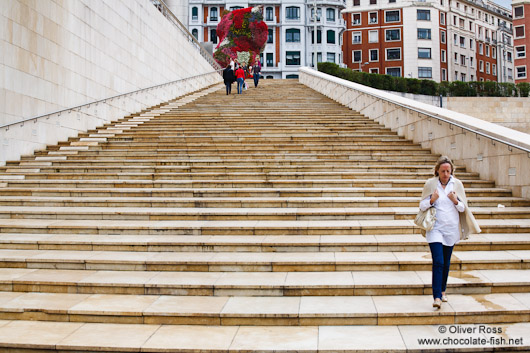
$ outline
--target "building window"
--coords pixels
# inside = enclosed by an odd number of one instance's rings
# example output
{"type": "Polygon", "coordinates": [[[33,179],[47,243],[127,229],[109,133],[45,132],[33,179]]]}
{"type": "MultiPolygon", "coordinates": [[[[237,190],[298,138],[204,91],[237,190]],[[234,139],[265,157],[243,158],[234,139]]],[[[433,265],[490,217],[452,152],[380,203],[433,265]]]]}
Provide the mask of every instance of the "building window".
{"type": "Polygon", "coordinates": [[[354,63],[358,63],[362,61],[362,51],[360,50],[356,50],[352,51],[352,62],[354,63]]]}
{"type": "Polygon", "coordinates": [[[389,0],[389,3],[396,3],[396,0],[389,0]]]}
{"type": "Polygon", "coordinates": [[[460,20],[459,18],[459,25],[461,29],[462,27],[462,30],[465,26],[465,20],[461,18],[460,20]]]}
{"type": "Polygon", "coordinates": [[[286,19],[295,20],[299,19],[300,17],[300,9],[299,7],[291,6],[286,8],[286,19]]]}
{"type": "Polygon", "coordinates": [[[266,21],[273,21],[273,8],[271,7],[267,7],[266,10],[266,21]]]}
{"type": "Polygon", "coordinates": [[[192,7],[192,20],[196,21],[197,19],[198,21],[198,8],[196,7],[192,7]]]}
{"type": "Polygon", "coordinates": [[[457,64],[458,64],[458,53],[454,53],[454,63],[457,64]]]}
{"type": "Polygon", "coordinates": [[[466,56],[464,55],[460,55],[460,65],[465,66],[466,66],[466,56]]]}
{"type": "Polygon", "coordinates": [[[512,62],[512,55],[511,51],[508,51],[507,54],[507,60],[508,62],[512,62]]]}
{"type": "Polygon", "coordinates": [[[192,31],[192,35],[197,39],[198,39],[198,31],[197,29],[193,29],[192,31]]]}
{"type": "Polygon", "coordinates": [[[335,10],[333,9],[328,8],[326,11],[326,17],[327,21],[334,22],[335,20],[335,10]]]}
{"type": "Polygon", "coordinates": [[[370,0],[370,5],[377,5],[377,0],[370,0]]]}
{"type": "Polygon", "coordinates": [[[461,76],[461,80],[462,82],[466,82],[466,74],[462,73],[461,76]]]}
{"type": "MultiPolygon", "coordinates": [[[[317,30],[317,44],[321,44],[322,42],[322,34],[321,30],[317,30]]],[[[316,44],[314,42],[314,31],[312,31],[312,37],[311,35],[312,43],[312,44],[316,44]]]]}
{"type": "Polygon", "coordinates": [[[401,49],[399,48],[389,48],[387,49],[386,50],[386,59],[389,60],[401,60],[401,49]]]}
{"type": "Polygon", "coordinates": [[[496,47],[492,46],[491,49],[492,58],[495,59],[496,59],[496,47]]]}
{"type": "Polygon", "coordinates": [[[360,6],[360,0],[353,0],[353,6],[360,6]]]}
{"type": "Polygon", "coordinates": [[[392,68],[386,68],[386,74],[392,76],[397,77],[401,77],[401,67],[394,67],[392,68]]]}
{"type": "Polygon", "coordinates": [[[231,11],[240,9],[244,8],[241,6],[234,6],[230,7],[230,9],[231,11]]]}
{"type": "Polygon", "coordinates": [[[474,64],[473,59],[474,59],[471,55],[469,58],[469,65],[470,67],[474,67],[474,64]]]}
{"type": "Polygon", "coordinates": [[[446,50],[441,50],[441,62],[445,63],[447,60],[447,55],[446,50]]]}
{"type": "Polygon", "coordinates": [[[514,13],[514,17],[516,18],[520,18],[524,17],[524,8],[523,6],[513,7],[514,13]]]}
{"type": "Polygon", "coordinates": [[[518,80],[519,79],[523,79],[527,77],[526,70],[526,66],[518,66],[520,67],[516,67],[516,72],[518,80]]]}
{"type": "Polygon", "coordinates": [[[489,45],[485,45],[485,54],[488,58],[490,55],[490,49],[489,45]]]}
{"type": "Polygon", "coordinates": [[[495,75],[496,77],[497,73],[497,68],[496,64],[492,64],[492,75],[495,75]]]}
{"type": "Polygon", "coordinates": [[[441,43],[444,43],[445,45],[446,41],[446,33],[445,31],[441,31],[440,33],[441,43]]]}
{"type": "Polygon", "coordinates": [[[369,22],[370,24],[374,24],[378,23],[378,13],[376,12],[370,12],[369,15],[369,22]]]}
{"type": "Polygon", "coordinates": [[[286,30],[286,42],[300,42],[300,30],[291,28],[286,30]]]}
{"type": "Polygon", "coordinates": [[[388,29],[390,30],[385,30],[385,40],[388,41],[398,41],[401,39],[400,36],[400,29],[388,29]]]}
{"type": "Polygon", "coordinates": [[[211,29],[210,32],[210,37],[211,41],[215,44],[217,44],[218,40],[217,39],[216,29],[211,29]]]}
{"type": "Polygon", "coordinates": [[[431,19],[430,14],[430,10],[422,10],[418,9],[417,12],[417,20],[428,21],[432,20],[431,19]]]}
{"type": "MultiPolygon", "coordinates": [[[[320,62],[322,62],[322,54],[323,53],[319,52],[317,54],[317,63],[320,62]]],[[[313,54],[312,52],[311,57],[312,66],[314,66],[314,52],[313,54]]]]}
{"type": "Polygon", "coordinates": [[[442,81],[446,81],[447,79],[447,73],[446,69],[442,69],[441,72],[442,70],[442,75],[441,79],[442,81]]]}
{"type": "Polygon", "coordinates": [[[470,39],[470,49],[473,50],[474,50],[473,39],[470,39]]]}
{"type": "Polygon", "coordinates": [[[268,29],[268,34],[267,43],[273,43],[273,29],[268,29]]]}
{"type": "Polygon", "coordinates": [[[479,63],[479,70],[480,72],[484,72],[484,64],[483,60],[480,60],[479,63]]]}
{"type": "Polygon", "coordinates": [[[379,61],[378,54],[378,49],[370,49],[370,61],[377,62],[375,61],[379,61]]]}
{"type": "MultiPolygon", "coordinates": [[[[317,22],[320,22],[322,17],[322,10],[321,8],[317,8],[317,19],[316,17],[317,22]]],[[[311,10],[311,21],[315,20],[314,19],[314,14],[315,12],[313,7],[311,10]]]]}
{"type": "Polygon", "coordinates": [[[400,22],[400,11],[398,10],[393,10],[389,11],[385,11],[385,22],[400,22]]]}
{"type": "Polygon", "coordinates": [[[515,38],[524,38],[525,34],[525,27],[523,24],[522,26],[518,26],[514,27],[515,29],[515,38]]]}
{"type": "Polygon", "coordinates": [[[479,43],[479,54],[482,55],[483,55],[484,51],[483,53],[483,43],[479,43]]]}
{"type": "Polygon", "coordinates": [[[300,65],[300,51],[287,51],[286,54],[286,65],[300,65]]]}
{"type": "Polygon", "coordinates": [[[490,63],[488,62],[486,62],[486,74],[490,74],[490,63]]]}
{"type": "Polygon", "coordinates": [[[361,14],[357,13],[356,14],[352,14],[352,25],[361,25],[361,14]]]}
{"type": "Polygon", "coordinates": [[[358,44],[362,43],[362,32],[353,32],[352,35],[352,44],[358,44]]]}
{"type": "Polygon", "coordinates": [[[378,31],[376,30],[372,30],[368,32],[368,39],[369,43],[377,43],[378,41],[378,31]]]}
{"type": "Polygon", "coordinates": [[[526,46],[522,45],[524,46],[519,46],[515,47],[516,58],[525,58],[526,56],[526,52],[525,48],[526,46]]]}
{"type": "Polygon", "coordinates": [[[431,59],[431,48],[418,48],[418,58],[425,59],[431,59]]]}
{"type": "Polygon", "coordinates": [[[446,23],[446,14],[444,13],[440,13],[440,24],[445,25],[446,23]]]}
{"type": "Polygon", "coordinates": [[[299,79],[299,75],[297,74],[288,74],[290,75],[286,75],[286,79],[299,79]]]}
{"type": "Polygon", "coordinates": [[[418,67],[418,77],[421,78],[432,78],[432,68],[430,67],[418,67]]]}
{"type": "Polygon", "coordinates": [[[425,39],[430,40],[431,38],[431,29],[422,28],[418,28],[417,31],[417,38],[420,39],[425,39]]]}
{"type": "Polygon", "coordinates": [[[327,62],[330,62],[335,63],[335,53],[327,53],[327,62]]]}
{"type": "Polygon", "coordinates": [[[380,73],[379,72],[378,68],[370,68],[369,71],[369,73],[376,74],[380,73]]]}
{"type": "Polygon", "coordinates": [[[460,46],[461,48],[465,48],[465,38],[461,36],[460,37],[460,46]]]}
{"type": "Polygon", "coordinates": [[[210,10],[210,21],[217,21],[218,19],[218,12],[217,7],[212,7],[210,10]]]}
{"type": "Polygon", "coordinates": [[[267,53],[266,56],[266,66],[268,67],[272,67],[273,65],[273,53],[267,53]]]}
{"type": "Polygon", "coordinates": [[[335,44],[336,42],[336,40],[335,31],[331,30],[327,30],[327,43],[330,44],[335,44]]]}

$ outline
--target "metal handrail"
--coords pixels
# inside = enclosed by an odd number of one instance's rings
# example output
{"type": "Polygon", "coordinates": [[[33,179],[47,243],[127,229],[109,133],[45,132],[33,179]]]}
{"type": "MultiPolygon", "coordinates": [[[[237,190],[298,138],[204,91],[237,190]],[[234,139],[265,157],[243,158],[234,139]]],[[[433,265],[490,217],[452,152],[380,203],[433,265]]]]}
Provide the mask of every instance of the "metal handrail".
{"type": "Polygon", "coordinates": [[[163,0],[150,0],[153,5],[171,22],[182,32],[193,45],[194,47],[198,49],[202,56],[216,69],[221,69],[221,67],[216,61],[210,53],[204,49],[204,48],[200,43],[178,19],[167,6],[163,0]]]}
{"type": "MultiPolygon", "coordinates": [[[[411,110],[415,112],[441,121],[476,134],[492,140],[523,151],[530,154],[530,149],[512,143],[492,136],[482,132],[473,129],[467,126],[462,125],[458,123],[445,119],[437,115],[432,114],[427,112],[423,110],[417,109],[408,105],[400,103],[374,93],[372,93],[361,91],[363,94],[367,94],[373,96],[377,98],[398,106],[404,108],[411,110]]],[[[308,74],[316,74],[316,72],[314,73],[309,72],[308,74]]],[[[332,76],[338,79],[338,77],[332,76]]],[[[340,82],[337,83],[341,84],[340,82]]]]}
{"type": "Polygon", "coordinates": [[[217,70],[176,80],[165,83],[152,86],[120,94],[102,99],[63,109],[29,118],[6,124],[0,126],[0,129],[5,128],[8,130],[10,126],[18,124],[22,124],[29,121],[35,120],[40,118],[57,114],[59,115],[64,112],[70,111],[77,110],[83,107],[101,103],[106,101],[141,92],[150,90],[164,86],[173,84],[178,82],[187,80],[211,74],[216,72],[220,72],[221,68],[217,70]]]}

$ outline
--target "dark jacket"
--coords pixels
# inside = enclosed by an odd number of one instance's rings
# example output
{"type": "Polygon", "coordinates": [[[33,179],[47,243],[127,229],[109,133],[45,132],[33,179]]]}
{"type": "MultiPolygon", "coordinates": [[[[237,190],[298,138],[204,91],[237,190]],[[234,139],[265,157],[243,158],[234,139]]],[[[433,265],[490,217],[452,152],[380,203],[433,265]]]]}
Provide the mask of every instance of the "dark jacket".
{"type": "Polygon", "coordinates": [[[235,83],[235,76],[233,70],[229,67],[228,67],[223,70],[223,75],[224,83],[227,84],[232,84],[234,81],[235,83]]]}

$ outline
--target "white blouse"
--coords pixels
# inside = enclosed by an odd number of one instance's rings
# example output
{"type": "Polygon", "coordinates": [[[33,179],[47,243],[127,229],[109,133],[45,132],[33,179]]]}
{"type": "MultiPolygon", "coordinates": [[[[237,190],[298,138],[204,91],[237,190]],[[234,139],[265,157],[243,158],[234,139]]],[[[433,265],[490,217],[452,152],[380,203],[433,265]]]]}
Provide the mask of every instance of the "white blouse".
{"type": "MultiPolygon", "coordinates": [[[[436,208],[436,219],[434,228],[426,233],[426,239],[428,243],[439,242],[446,246],[453,246],[460,240],[459,221],[459,216],[458,212],[464,212],[465,208],[463,202],[459,200],[457,205],[454,204],[447,195],[454,190],[454,179],[451,177],[444,190],[439,180],[437,186],[439,197],[432,206],[436,208]]],[[[424,211],[431,207],[430,200],[431,194],[420,202],[420,209],[424,211]]]]}

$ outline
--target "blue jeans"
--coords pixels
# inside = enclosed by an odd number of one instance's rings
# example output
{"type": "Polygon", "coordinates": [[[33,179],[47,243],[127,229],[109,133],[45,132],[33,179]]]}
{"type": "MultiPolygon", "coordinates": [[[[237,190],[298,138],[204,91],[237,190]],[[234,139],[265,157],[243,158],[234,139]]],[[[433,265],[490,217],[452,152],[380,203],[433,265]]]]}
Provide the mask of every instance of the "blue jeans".
{"type": "Polygon", "coordinates": [[[254,86],[256,87],[258,86],[259,78],[260,78],[259,74],[257,74],[253,76],[254,82],[254,86]]]}
{"type": "Polygon", "coordinates": [[[244,80],[243,78],[238,78],[237,81],[237,90],[238,94],[241,94],[243,90],[244,80]]]}
{"type": "Polygon", "coordinates": [[[441,243],[437,242],[435,243],[429,243],[430,248],[433,262],[432,267],[432,285],[433,297],[434,299],[442,297],[442,292],[445,292],[447,284],[447,282],[450,266],[450,261],[452,252],[454,246],[445,246],[441,243]]]}

